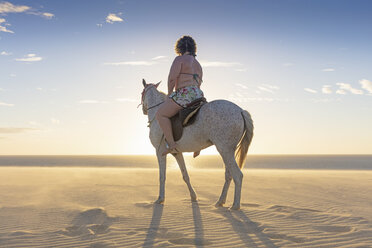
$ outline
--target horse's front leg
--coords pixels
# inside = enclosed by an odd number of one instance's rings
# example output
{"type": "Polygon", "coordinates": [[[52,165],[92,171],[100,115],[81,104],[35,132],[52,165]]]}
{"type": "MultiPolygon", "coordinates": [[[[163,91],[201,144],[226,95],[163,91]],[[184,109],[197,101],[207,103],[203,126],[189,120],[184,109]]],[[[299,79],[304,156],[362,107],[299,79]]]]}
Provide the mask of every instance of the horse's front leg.
{"type": "Polygon", "coordinates": [[[197,197],[195,192],[190,182],[190,180],[186,167],[183,155],[181,154],[183,153],[179,153],[175,154],[172,154],[175,158],[180,168],[183,178],[183,179],[187,185],[188,188],[190,193],[191,199],[193,202],[197,201],[197,197]]]}
{"type": "Polygon", "coordinates": [[[164,202],[165,198],[165,189],[166,171],[166,156],[162,156],[162,151],[157,150],[157,156],[159,167],[159,196],[155,203],[161,204],[164,202]]]}

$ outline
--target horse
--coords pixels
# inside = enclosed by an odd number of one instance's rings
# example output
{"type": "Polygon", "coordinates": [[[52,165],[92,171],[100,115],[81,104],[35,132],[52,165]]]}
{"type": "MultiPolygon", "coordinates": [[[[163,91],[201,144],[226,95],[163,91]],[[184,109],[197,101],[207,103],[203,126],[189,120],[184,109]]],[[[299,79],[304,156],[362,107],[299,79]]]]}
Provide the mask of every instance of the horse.
{"type": "MultiPolygon", "coordinates": [[[[219,207],[225,204],[229,187],[232,179],[235,185],[234,200],[231,209],[236,210],[240,209],[241,190],[242,184],[243,174],[241,170],[245,162],[246,156],[253,137],[253,122],[251,116],[248,111],[244,110],[232,102],[225,100],[214,100],[203,105],[200,109],[193,124],[184,128],[182,137],[177,142],[177,147],[178,153],[172,153],[176,160],[180,168],[184,180],[189,190],[192,201],[197,201],[197,196],[190,182],[182,152],[197,152],[210,146],[215,145],[224,162],[225,168],[225,182],[220,196],[215,206],[219,207]]],[[[152,144],[156,150],[156,154],[159,166],[159,196],[155,203],[162,204],[165,199],[166,159],[162,154],[167,148],[163,133],[155,117],[157,111],[160,106],[165,100],[167,96],[157,89],[160,83],[154,84],[148,84],[142,79],[143,87],[141,102],[143,114],[148,116],[148,126],[150,129],[149,137],[152,144]]]]}

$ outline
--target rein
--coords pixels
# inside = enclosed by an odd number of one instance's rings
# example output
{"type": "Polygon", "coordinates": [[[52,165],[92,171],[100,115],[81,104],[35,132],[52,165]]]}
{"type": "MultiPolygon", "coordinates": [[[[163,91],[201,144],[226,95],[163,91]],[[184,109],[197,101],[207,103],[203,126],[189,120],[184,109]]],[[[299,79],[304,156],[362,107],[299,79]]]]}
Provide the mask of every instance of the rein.
{"type": "MultiPolygon", "coordinates": [[[[153,106],[148,108],[146,111],[147,111],[160,105],[165,101],[161,102],[153,106]]],[[[148,126],[146,127],[150,127],[152,123],[155,119],[156,118],[154,115],[154,118],[152,120],[148,121],[148,126]]]]}
{"type": "Polygon", "coordinates": [[[147,107],[147,111],[160,105],[165,101],[163,101],[155,105],[148,108],[147,107]]]}

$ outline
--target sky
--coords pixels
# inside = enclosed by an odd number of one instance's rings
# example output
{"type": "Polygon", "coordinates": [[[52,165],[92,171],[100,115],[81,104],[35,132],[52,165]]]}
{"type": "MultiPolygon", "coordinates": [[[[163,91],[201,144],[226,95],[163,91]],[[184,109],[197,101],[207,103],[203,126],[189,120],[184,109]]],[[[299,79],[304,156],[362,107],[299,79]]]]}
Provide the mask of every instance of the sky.
{"type": "MultiPolygon", "coordinates": [[[[166,93],[169,69],[175,56],[174,43],[183,35],[191,35],[197,43],[197,57],[203,68],[204,75],[202,88],[208,101],[219,99],[230,100],[251,113],[256,128],[249,154],[372,154],[372,14],[372,0],[322,0],[224,1],[214,0],[192,1],[165,0],[157,1],[131,0],[85,1],[81,0],[49,1],[0,1],[0,155],[115,154],[156,154],[148,136],[147,118],[138,107],[144,77],[150,83],[162,82],[158,88],[166,93]]],[[[215,154],[215,148],[208,148],[201,154],[215,154]]]]}

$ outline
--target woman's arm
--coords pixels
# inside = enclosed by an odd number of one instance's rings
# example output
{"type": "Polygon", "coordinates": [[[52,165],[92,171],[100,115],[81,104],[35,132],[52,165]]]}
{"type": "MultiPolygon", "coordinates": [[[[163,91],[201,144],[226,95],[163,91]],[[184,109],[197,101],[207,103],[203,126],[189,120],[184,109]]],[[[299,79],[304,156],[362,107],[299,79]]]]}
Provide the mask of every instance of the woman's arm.
{"type": "Polygon", "coordinates": [[[202,77],[203,79],[203,71],[201,65],[200,68],[200,77],[198,82],[198,86],[200,87],[202,82],[203,82],[202,77]]]}
{"type": "Polygon", "coordinates": [[[181,61],[180,56],[179,56],[175,58],[172,64],[168,78],[168,96],[172,93],[174,88],[176,85],[177,80],[181,71],[182,64],[181,61]]]}

